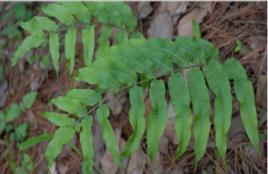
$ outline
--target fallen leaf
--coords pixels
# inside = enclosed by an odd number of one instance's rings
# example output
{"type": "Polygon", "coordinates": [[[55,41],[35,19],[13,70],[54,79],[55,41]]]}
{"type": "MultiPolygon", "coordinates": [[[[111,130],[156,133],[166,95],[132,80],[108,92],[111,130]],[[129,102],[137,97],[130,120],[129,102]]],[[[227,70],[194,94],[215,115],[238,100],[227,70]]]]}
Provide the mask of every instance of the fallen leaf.
{"type": "Polygon", "coordinates": [[[117,170],[118,170],[118,166],[117,168],[116,164],[114,164],[112,155],[107,151],[106,151],[101,160],[102,170],[104,174],[116,174],[117,170]]]}
{"type": "Polygon", "coordinates": [[[159,9],[160,12],[169,12],[170,16],[171,14],[172,20],[173,25],[177,23],[178,18],[180,17],[186,12],[187,8],[190,4],[190,2],[161,2],[159,9]]]}
{"type": "Polygon", "coordinates": [[[200,7],[198,8],[193,9],[193,10],[185,15],[179,22],[177,30],[178,34],[178,35],[183,36],[190,36],[192,33],[192,22],[194,19],[197,23],[201,23],[209,11],[211,11],[211,2],[207,2],[205,3],[201,3],[200,7]]]}
{"type": "Polygon", "coordinates": [[[144,169],[145,167],[146,159],[146,155],[142,150],[141,148],[138,149],[132,154],[129,160],[127,168],[127,173],[130,174],[143,174],[144,169]]]}
{"type": "Polygon", "coordinates": [[[168,105],[168,123],[164,134],[167,139],[174,144],[177,144],[178,141],[175,129],[174,123],[175,117],[175,113],[172,105],[171,102],[168,105]]]}
{"type": "Polygon", "coordinates": [[[126,96],[126,92],[122,91],[124,92],[121,92],[115,95],[109,92],[106,93],[108,107],[109,107],[113,115],[116,116],[120,114],[123,108],[123,106],[127,99],[126,96]]]}
{"type": "Polygon", "coordinates": [[[148,36],[149,38],[154,37],[159,37],[164,38],[171,39],[173,35],[173,27],[171,15],[167,12],[162,12],[164,13],[160,13],[156,14],[151,22],[150,27],[148,30],[148,36]]]}
{"type": "Polygon", "coordinates": [[[161,174],[165,173],[164,167],[162,163],[162,161],[160,157],[160,155],[157,155],[156,159],[154,160],[149,164],[148,165],[148,171],[149,169],[150,173],[155,174],[161,174]]]}
{"type": "Polygon", "coordinates": [[[169,173],[172,174],[184,174],[183,169],[181,167],[177,166],[169,173]]]}

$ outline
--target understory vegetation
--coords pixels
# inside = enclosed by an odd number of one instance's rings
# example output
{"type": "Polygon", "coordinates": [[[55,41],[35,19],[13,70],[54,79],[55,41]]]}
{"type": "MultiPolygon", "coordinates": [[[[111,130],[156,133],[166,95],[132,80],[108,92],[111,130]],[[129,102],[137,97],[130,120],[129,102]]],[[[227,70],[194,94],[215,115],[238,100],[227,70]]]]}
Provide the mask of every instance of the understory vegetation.
{"type": "MultiPolygon", "coordinates": [[[[27,135],[27,123],[22,123],[15,126],[12,122],[19,117],[21,113],[30,109],[38,96],[38,91],[33,91],[24,96],[19,104],[13,103],[0,113],[0,133],[4,138],[5,146],[8,152],[9,165],[13,173],[23,174],[33,172],[35,167],[27,151],[40,145],[45,142],[47,145],[43,153],[46,160],[47,170],[52,172],[58,157],[64,150],[66,144],[76,153],[82,156],[81,165],[82,174],[100,173],[95,166],[95,159],[94,137],[96,124],[101,127],[101,132],[105,147],[111,156],[114,164],[120,168],[124,168],[124,162],[144,144],[143,148],[148,160],[152,162],[158,158],[161,139],[167,128],[169,119],[169,102],[174,112],[173,124],[177,138],[177,143],[172,158],[173,162],[181,160],[188,150],[191,143],[193,143],[194,159],[194,167],[197,171],[200,162],[206,153],[210,137],[215,145],[216,157],[228,174],[228,166],[226,160],[229,144],[228,132],[231,126],[234,102],[238,103],[240,117],[248,139],[257,155],[261,156],[264,152],[260,143],[259,126],[253,85],[243,65],[234,57],[228,57],[225,61],[220,60],[220,50],[211,42],[202,38],[199,24],[193,19],[192,24],[192,36],[177,36],[172,39],[158,38],[146,38],[137,28],[138,23],[128,4],[121,2],[106,3],[102,2],[53,2],[42,4],[38,14],[18,23],[20,27],[27,34],[19,44],[10,61],[13,68],[18,67],[21,61],[34,62],[41,62],[44,70],[48,71],[49,63],[53,68],[53,72],[58,80],[65,72],[70,85],[63,95],[56,94],[48,98],[49,102],[42,112],[42,117],[57,127],[53,133],[43,132],[33,135],[27,135]],[[114,126],[111,122],[113,115],[112,109],[107,103],[109,99],[107,93],[116,95],[122,92],[127,93],[129,105],[124,119],[128,120],[131,131],[123,146],[119,145],[118,137],[114,126]],[[14,160],[12,141],[23,155],[23,159],[19,167],[14,160]],[[45,54],[40,57],[38,50],[42,50],[45,54]]],[[[240,41],[236,41],[236,47],[234,51],[238,53],[242,53],[242,45],[240,41]]]]}

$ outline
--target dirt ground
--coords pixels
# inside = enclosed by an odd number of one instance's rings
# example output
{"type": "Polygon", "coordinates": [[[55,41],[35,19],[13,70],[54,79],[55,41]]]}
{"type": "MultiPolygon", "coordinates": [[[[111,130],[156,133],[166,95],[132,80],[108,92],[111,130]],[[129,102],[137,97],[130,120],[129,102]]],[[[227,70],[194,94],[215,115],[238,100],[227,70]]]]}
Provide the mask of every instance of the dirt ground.
{"type": "MultiPolygon", "coordinates": [[[[206,154],[200,162],[196,170],[194,168],[194,160],[193,141],[191,140],[190,146],[185,154],[178,161],[172,161],[176,147],[176,137],[171,119],[161,141],[160,154],[155,161],[149,162],[145,153],[146,145],[144,140],[136,153],[126,160],[125,165],[119,169],[111,162],[111,157],[105,150],[99,125],[94,126],[95,133],[94,137],[95,143],[95,172],[107,174],[125,173],[138,174],[160,174],[164,173],[181,174],[193,173],[200,174],[224,173],[233,174],[267,174],[267,71],[267,2],[208,2],[204,3],[192,2],[129,2],[130,6],[138,20],[138,28],[147,38],[154,37],[173,38],[179,35],[191,35],[191,22],[193,18],[200,24],[202,37],[214,43],[220,50],[220,60],[223,61],[233,56],[242,63],[246,69],[248,75],[253,84],[256,100],[262,149],[262,154],[258,156],[253,149],[248,140],[239,115],[239,107],[237,102],[233,101],[233,118],[229,136],[228,149],[226,157],[226,167],[217,157],[212,129],[206,154]],[[241,52],[235,51],[238,40],[242,46],[241,52]]],[[[30,124],[28,137],[47,132],[52,132],[57,128],[42,117],[42,112],[54,109],[48,103],[51,98],[60,95],[64,95],[68,88],[80,86],[75,82],[70,83],[64,61],[61,65],[61,71],[58,78],[53,70],[43,70],[37,62],[31,65],[24,59],[14,67],[9,66],[11,57],[25,35],[24,33],[13,36],[3,34],[6,27],[12,24],[16,24],[19,20],[12,15],[0,20],[0,63],[4,70],[0,78],[0,111],[7,107],[13,102],[19,102],[27,91],[38,90],[38,97],[32,108],[17,119],[16,123],[26,122],[30,124]]],[[[109,96],[108,104],[113,108],[112,123],[121,146],[126,141],[131,132],[127,117],[129,104],[126,92],[122,92],[116,96],[109,96]]],[[[63,152],[58,158],[53,174],[70,174],[81,173],[81,155],[76,153],[72,148],[65,147],[63,152]]],[[[46,164],[44,157],[44,153],[47,143],[45,142],[26,151],[31,155],[35,167],[34,174],[40,174],[47,173],[46,164]]],[[[0,174],[8,174],[12,173],[8,162],[5,144],[3,139],[5,135],[0,135],[0,174]]],[[[10,10],[15,3],[0,3],[0,18],[10,10]]],[[[35,15],[39,13],[40,3],[27,3],[26,8],[35,15]]],[[[17,164],[23,159],[21,154],[14,144],[12,144],[17,164]]],[[[38,49],[36,55],[43,55],[47,50],[38,49]]],[[[78,139],[74,138],[73,143],[78,144],[78,139]]]]}

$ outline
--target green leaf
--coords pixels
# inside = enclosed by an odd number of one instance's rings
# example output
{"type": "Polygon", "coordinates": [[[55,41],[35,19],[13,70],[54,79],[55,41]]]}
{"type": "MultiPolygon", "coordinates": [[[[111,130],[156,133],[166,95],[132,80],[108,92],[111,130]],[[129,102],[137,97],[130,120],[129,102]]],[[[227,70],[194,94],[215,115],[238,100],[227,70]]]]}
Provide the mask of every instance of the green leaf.
{"type": "Polygon", "coordinates": [[[83,46],[83,56],[85,65],[90,65],[92,63],[94,50],[95,44],[95,27],[92,25],[82,30],[82,34],[81,38],[83,46]]]}
{"type": "Polygon", "coordinates": [[[122,2],[104,3],[106,2],[85,2],[85,4],[88,9],[88,10],[93,12],[94,16],[97,20],[99,22],[103,24],[109,24],[119,28],[126,29],[132,31],[136,30],[135,29],[137,24],[136,19],[132,12],[130,8],[126,3],[122,2]]]}
{"type": "Polygon", "coordinates": [[[87,113],[86,109],[81,103],[77,100],[69,97],[63,96],[59,96],[51,101],[55,106],[62,110],[71,114],[74,114],[75,116],[82,117],[87,113]]]}
{"type": "Polygon", "coordinates": [[[243,46],[240,40],[236,40],[236,44],[235,49],[234,51],[241,54],[243,51],[243,46]]]}
{"type": "Polygon", "coordinates": [[[11,61],[12,61],[12,66],[16,65],[19,60],[22,56],[33,48],[35,48],[41,45],[44,41],[44,34],[42,33],[35,33],[29,36],[25,39],[23,41],[19,47],[16,51],[14,55],[14,56],[11,61]]]}
{"type": "Polygon", "coordinates": [[[240,113],[242,121],[248,136],[251,142],[254,146],[258,153],[259,151],[260,153],[260,145],[258,129],[258,123],[256,110],[255,103],[255,98],[252,85],[250,81],[246,80],[235,80],[234,83],[234,87],[237,99],[238,99],[240,108],[240,113]]]}
{"type": "Polygon", "coordinates": [[[234,88],[236,96],[239,102],[241,118],[249,139],[254,146],[258,153],[259,151],[260,153],[260,146],[258,128],[257,111],[256,113],[255,100],[254,91],[251,83],[247,78],[246,72],[242,65],[236,60],[232,58],[232,59],[227,60],[224,65],[224,69],[225,71],[228,75],[229,79],[234,80],[234,88]]]}
{"type": "Polygon", "coordinates": [[[42,10],[46,15],[57,18],[59,21],[67,25],[70,25],[74,23],[74,19],[70,11],[63,6],[56,3],[49,3],[48,5],[44,6],[43,6],[42,10]]]}
{"type": "Polygon", "coordinates": [[[47,119],[52,123],[58,126],[73,126],[75,122],[75,120],[71,118],[69,118],[67,114],[63,114],[54,112],[45,112],[44,111],[43,116],[47,119]]]}
{"type": "Polygon", "coordinates": [[[31,33],[33,33],[42,32],[43,30],[51,32],[54,31],[54,32],[56,31],[58,27],[56,23],[50,19],[46,17],[42,16],[36,16],[31,19],[31,20],[24,22],[23,22],[19,25],[25,30],[31,33]]]}
{"type": "Polygon", "coordinates": [[[43,134],[36,136],[30,138],[24,141],[18,145],[19,149],[21,150],[25,150],[42,142],[50,140],[52,136],[51,135],[47,133],[43,133],[43,134]]]}
{"type": "Polygon", "coordinates": [[[132,154],[138,147],[140,143],[144,133],[145,129],[145,119],[144,115],[145,111],[145,108],[143,100],[143,89],[140,87],[134,86],[136,87],[132,87],[129,92],[130,97],[130,101],[131,107],[129,111],[129,117],[130,123],[133,129],[133,132],[129,138],[125,146],[125,149],[121,155],[123,159],[124,158],[132,154]]]}
{"type": "Polygon", "coordinates": [[[119,31],[117,32],[116,32],[115,36],[116,44],[120,44],[126,42],[128,39],[128,33],[125,31],[119,31]]]}
{"type": "Polygon", "coordinates": [[[194,137],[195,161],[195,165],[198,165],[197,164],[203,156],[206,151],[208,141],[210,126],[210,102],[208,92],[202,72],[199,69],[196,68],[192,69],[188,72],[188,85],[191,101],[192,99],[193,111],[195,116],[194,119],[193,129],[194,137]]]}
{"type": "Polygon", "coordinates": [[[20,125],[15,128],[16,136],[17,139],[15,140],[18,141],[22,140],[27,136],[28,124],[26,123],[21,123],[23,124],[18,124],[20,125]]]}
{"type": "Polygon", "coordinates": [[[75,1],[77,2],[60,2],[64,8],[74,16],[76,16],[80,21],[85,22],[89,22],[91,18],[91,15],[87,8],[86,8],[82,2],[81,2],[75,1]]]}
{"type": "Polygon", "coordinates": [[[19,116],[20,116],[21,112],[22,112],[21,108],[18,104],[14,103],[7,109],[5,116],[6,114],[6,119],[5,117],[6,122],[10,122],[12,121],[19,116]]]}
{"type": "Polygon", "coordinates": [[[175,128],[178,138],[178,146],[176,152],[176,158],[178,158],[186,151],[188,146],[190,142],[191,134],[192,118],[192,114],[190,108],[190,99],[188,89],[185,84],[184,79],[181,73],[176,73],[170,77],[168,82],[169,92],[171,99],[172,105],[174,109],[176,115],[175,118],[175,128]]]}
{"type": "Polygon", "coordinates": [[[165,127],[167,123],[167,105],[165,95],[165,89],[164,82],[161,80],[156,80],[152,82],[151,81],[150,90],[150,97],[152,108],[152,110],[148,118],[147,135],[147,143],[148,147],[147,148],[147,152],[151,160],[155,159],[156,156],[159,148],[160,140],[165,129],[165,127]]]}
{"type": "Polygon", "coordinates": [[[79,102],[83,104],[88,106],[92,106],[98,103],[101,99],[101,94],[95,91],[96,90],[88,89],[72,89],[67,92],[66,96],[72,98],[79,100],[79,102]]]}
{"type": "Polygon", "coordinates": [[[241,65],[239,61],[238,61],[233,58],[227,60],[224,64],[224,70],[228,75],[229,79],[234,80],[234,88],[236,96],[239,102],[240,108],[240,113],[243,124],[245,128],[250,141],[254,146],[257,151],[260,152],[260,145],[258,129],[258,124],[257,113],[255,104],[255,100],[254,91],[251,82],[248,80],[246,72],[242,65],[241,65]]]}
{"type": "Polygon", "coordinates": [[[224,64],[224,70],[227,74],[229,78],[229,79],[234,80],[246,80],[248,79],[247,76],[246,72],[242,65],[241,66],[240,62],[233,58],[231,58],[227,60],[224,64]]]}
{"type": "Polygon", "coordinates": [[[92,127],[92,116],[86,116],[82,121],[82,130],[80,134],[80,141],[82,150],[83,158],[83,159],[87,173],[93,173],[94,157],[94,148],[93,139],[91,131],[92,127]]]}
{"type": "Polygon", "coordinates": [[[57,74],[58,74],[59,68],[59,61],[60,55],[59,50],[60,52],[59,47],[59,37],[57,33],[51,33],[49,37],[49,47],[50,53],[52,60],[53,66],[57,74]]]}
{"type": "Polygon", "coordinates": [[[21,164],[17,169],[19,174],[26,174],[31,173],[34,167],[33,168],[33,164],[31,158],[28,154],[24,153],[23,156],[23,158],[21,164]]]}
{"type": "Polygon", "coordinates": [[[108,27],[103,26],[101,29],[100,34],[98,40],[98,48],[96,52],[96,57],[101,57],[107,48],[108,49],[110,47],[109,38],[111,37],[112,33],[112,29],[108,27]]]}
{"type": "Polygon", "coordinates": [[[133,85],[135,82],[137,77],[135,72],[123,63],[116,61],[112,61],[104,59],[98,59],[92,65],[88,66],[85,68],[81,68],[78,73],[76,80],[83,81],[84,81],[91,84],[98,84],[100,88],[104,89],[108,89],[112,91],[116,89],[121,85],[119,84],[124,84],[133,85]]]}
{"type": "Polygon", "coordinates": [[[197,39],[200,39],[201,37],[200,27],[198,23],[194,20],[192,22],[192,31],[193,29],[192,33],[193,37],[197,39]]]}
{"type": "Polygon", "coordinates": [[[75,134],[75,130],[71,127],[59,127],[56,131],[54,135],[53,136],[52,140],[50,141],[48,145],[45,153],[45,157],[48,163],[48,167],[50,168],[59,154],[60,154],[63,149],[63,145],[66,144],[68,144],[72,139],[75,134]]]}
{"type": "Polygon", "coordinates": [[[216,146],[222,160],[225,160],[226,151],[227,149],[228,131],[230,127],[231,123],[232,113],[232,98],[230,85],[229,80],[227,75],[224,71],[222,66],[218,61],[214,60],[212,60],[206,67],[205,65],[204,71],[207,81],[211,90],[214,94],[215,95],[214,112],[214,122],[216,134],[215,136],[216,142],[216,146]]]}
{"type": "Polygon", "coordinates": [[[76,39],[76,29],[74,28],[69,28],[65,36],[65,56],[67,60],[68,68],[68,69],[70,73],[71,74],[72,74],[74,67],[75,59],[75,55],[76,39]]]}
{"type": "Polygon", "coordinates": [[[121,161],[120,159],[120,155],[119,148],[117,142],[116,137],[114,133],[113,129],[108,119],[110,113],[108,107],[105,105],[100,105],[98,109],[96,114],[97,120],[100,124],[103,130],[103,138],[105,142],[107,148],[113,157],[114,161],[117,165],[119,165],[121,161]]]}
{"type": "Polygon", "coordinates": [[[33,92],[30,92],[23,97],[22,102],[23,106],[28,109],[31,108],[31,107],[34,102],[36,98],[38,93],[35,91],[31,91],[33,92]]]}

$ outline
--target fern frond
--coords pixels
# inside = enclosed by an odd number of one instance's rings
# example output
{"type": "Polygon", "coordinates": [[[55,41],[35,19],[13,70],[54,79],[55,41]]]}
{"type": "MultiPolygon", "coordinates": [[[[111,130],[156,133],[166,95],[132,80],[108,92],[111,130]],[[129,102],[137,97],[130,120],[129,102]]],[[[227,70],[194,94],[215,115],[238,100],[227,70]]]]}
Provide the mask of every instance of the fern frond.
{"type": "Polygon", "coordinates": [[[190,99],[188,90],[185,83],[184,84],[184,79],[181,73],[176,73],[170,77],[168,82],[169,92],[171,99],[172,105],[176,114],[175,121],[175,128],[178,138],[178,147],[176,151],[176,158],[179,158],[186,150],[189,144],[191,136],[192,116],[190,108],[190,99]]]}
{"type": "Polygon", "coordinates": [[[203,156],[206,151],[208,141],[210,126],[210,102],[208,94],[208,90],[206,86],[204,78],[202,72],[197,68],[193,68],[195,69],[191,69],[188,73],[188,85],[190,96],[192,103],[194,115],[194,121],[193,128],[194,138],[195,160],[195,161],[196,166],[197,164],[203,156]]]}
{"type": "Polygon", "coordinates": [[[51,17],[53,17],[57,19],[61,22],[67,25],[70,25],[74,23],[74,19],[71,12],[62,5],[57,3],[51,3],[45,6],[43,6],[42,11],[47,15],[51,17]]]}
{"type": "Polygon", "coordinates": [[[76,99],[71,98],[71,97],[64,96],[60,96],[56,98],[51,100],[52,103],[58,108],[68,113],[72,114],[76,116],[81,117],[85,116],[87,112],[85,106],[84,106],[76,99]]]}
{"type": "Polygon", "coordinates": [[[232,58],[233,59],[228,59],[224,64],[224,69],[227,74],[228,74],[229,78],[230,79],[234,81],[234,88],[236,96],[239,102],[240,108],[240,112],[242,121],[249,139],[254,146],[258,153],[259,151],[260,153],[260,148],[258,128],[257,112],[256,111],[255,102],[254,91],[251,83],[247,78],[247,76],[245,70],[241,64],[236,60],[232,58]]]}
{"type": "Polygon", "coordinates": [[[59,67],[59,61],[60,57],[59,48],[59,37],[57,33],[51,33],[49,37],[49,47],[52,60],[52,63],[55,70],[58,75],[59,67]]]}
{"type": "Polygon", "coordinates": [[[92,116],[86,116],[81,122],[82,127],[82,131],[80,133],[80,142],[82,150],[83,158],[84,163],[82,164],[85,164],[86,173],[93,173],[94,157],[94,147],[92,133],[91,131],[92,127],[92,116]]]}
{"type": "Polygon", "coordinates": [[[64,42],[65,50],[65,55],[67,62],[69,73],[72,74],[73,68],[74,70],[75,56],[76,39],[76,29],[74,28],[69,28],[65,36],[65,44],[64,42]]]}
{"type": "Polygon", "coordinates": [[[71,127],[59,127],[54,134],[52,140],[50,141],[48,145],[45,153],[45,157],[48,162],[49,169],[51,167],[54,162],[56,158],[62,151],[63,145],[69,143],[75,134],[75,130],[71,127]]]}
{"type": "MultiPolygon", "coordinates": [[[[217,56],[208,58],[210,53],[201,50],[201,45],[205,45],[210,46],[210,43],[204,42],[202,40],[198,42],[189,37],[189,39],[185,39],[190,43],[190,48],[189,54],[180,54],[176,50],[181,44],[176,42],[169,41],[162,39],[150,39],[146,41],[143,39],[132,39],[125,43],[116,46],[112,46],[111,48],[106,50],[93,64],[84,68],[80,68],[76,79],[79,81],[83,81],[87,82],[91,84],[97,84],[100,88],[105,89],[113,89],[117,88],[121,86],[128,85],[132,84],[135,80],[135,73],[139,73],[145,75],[148,79],[153,79],[157,73],[164,74],[173,72],[173,66],[174,64],[182,68],[193,64],[204,63],[211,59],[217,59],[217,56]],[[198,54],[192,53],[196,50],[199,50],[198,54]],[[203,59],[200,58],[200,55],[203,55],[203,59]],[[122,72],[123,68],[127,71],[122,72]],[[120,66],[118,69],[114,67],[120,66]],[[192,54],[191,58],[188,57],[192,54]],[[130,78],[126,76],[131,76],[130,78]],[[155,51],[148,51],[153,50],[155,51]]],[[[188,52],[184,45],[185,50],[183,52],[188,52]]],[[[211,49],[215,49],[212,46],[211,49]]]]}
{"type": "Polygon", "coordinates": [[[75,122],[76,121],[72,118],[68,117],[68,115],[67,114],[63,114],[55,112],[45,112],[44,111],[43,116],[47,119],[52,123],[57,126],[73,126],[75,122]]]}
{"type": "Polygon", "coordinates": [[[209,85],[209,87],[215,95],[214,114],[214,122],[216,134],[215,139],[216,137],[216,146],[220,155],[223,161],[224,159],[225,161],[225,156],[227,148],[228,131],[230,127],[231,123],[232,113],[232,98],[230,85],[228,77],[224,70],[222,66],[218,61],[214,60],[213,60],[209,62],[209,64],[204,68],[204,72],[209,85]]]}
{"type": "MultiPolygon", "coordinates": [[[[61,22],[68,31],[65,40],[65,55],[68,62],[68,68],[70,73],[72,73],[74,65],[74,58],[76,39],[76,28],[78,23],[86,27],[92,22],[92,18],[97,19],[96,22],[103,24],[102,28],[106,28],[101,34],[99,48],[96,55],[102,54],[102,53],[109,44],[108,39],[111,35],[111,27],[115,27],[119,29],[119,31],[133,34],[136,26],[136,19],[132,14],[130,8],[125,3],[119,2],[114,3],[92,2],[88,3],[84,2],[62,2],[58,3],[50,3],[43,6],[42,11],[47,16],[34,16],[31,20],[21,23],[22,28],[32,34],[25,39],[16,52],[12,60],[12,65],[16,65],[20,57],[33,48],[39,47],[45,39],[44,32],[48,32],[48,34],[54,38],[55,46],[54,50],[59,49],[59,40],[56,45],[56,37],[61,31],[58,26],[61,22]],[[56,22],[48,17],[56,18],[59,22],[56,22]]],[[[88,29],[84,29],[82,33],[82,39],[84,50],[84,61],[87,66],[91,63],[94,49],[94,28],[93,25],[88,29]]],[[[57,73],[59,69],[58,60],[57,62],[54,56],[53,65],[57,73]]],[[[50,51],[52,55],[51,48],[50,51]]]]}
{"type": "Polygon", "coordinates": [[[58,28],[57,24],[52,20],[47,17],[43,16],[34,16],[31,20],[24,22],[20,23],[20,26],[25,30],[32,34],[35,33],[39,33],[45,31],[51,32],[55,32],[58,28]]]}
{"type": "Polygon", "coordinates": [[[130,155],[137,149],[142,138],[145,130],[145,117],[144,119],[145,108],[143,100],[143,89],[140,87],[134,86],[136,87],[132,87],[129,92],[130,97],[130,101],[131,107],[129,111],[129,117],[130,123],[133,129],[133,132],[126,144],[125,146],[125,150],[124,150],[121,155],[123,159],[124,158],[130,155]]]}
{"type": "Polygon", "coordinates": [[[71,98],[76,99],[82,104],[88,106],[92,106],[98,103],[101,99],[101,94],[95,91],[96,90],[88,89],[73,89],[69,90],[66,94],[66,96],[71,98]]]}
{"type": "Polygon", "coordinates": [[[40,32],[32,34],[25,39],[18,48],[15,53],[14,56],[11,61],[13,67],[18,62],[19,58],[23,56],[26,53],[33,48],[35,48],[41,45],[44,41],[44,34],[43,32],[40,32]]]}
{"type": "Polygon", "coordinates": [[[97,120],[100,124],[103,130],[103,138],[105,142],[106,146],[108,150],[112,155],[114,159],[114,161],[118,166],[121,162],[119,148],[117,144],[116,137],[113,130],[111,125],[108,119],[110,113],[108,108],[107,105],[100,105],[98,109],[96,114],[97,120]]]}
{"type": "Polygon", "coordinates": [[[83,45],[83,56],[85,65],[90,65],[92,62],[94,50],[95,44],[95,38],[94,40],[95,31],[94,26],[88,26],[88,27],[82,30],[81,38],[83,45]]]}
{"type": "Polygon", "coordinates": [[[146,134],[147,139],[147,143],[148,147],[147,148],[147,152],[151,160],[155,159],[156,156],[158,151],[161,138],[163,133],[164,133],[165,127],[167,123],[167,104],[165,98],[165,89],[164,82],[161,80],[156,80],[150,83],[150,98],[152,107],[152,111],[148,117],[147,124],[147,136],[146,134]]]}

